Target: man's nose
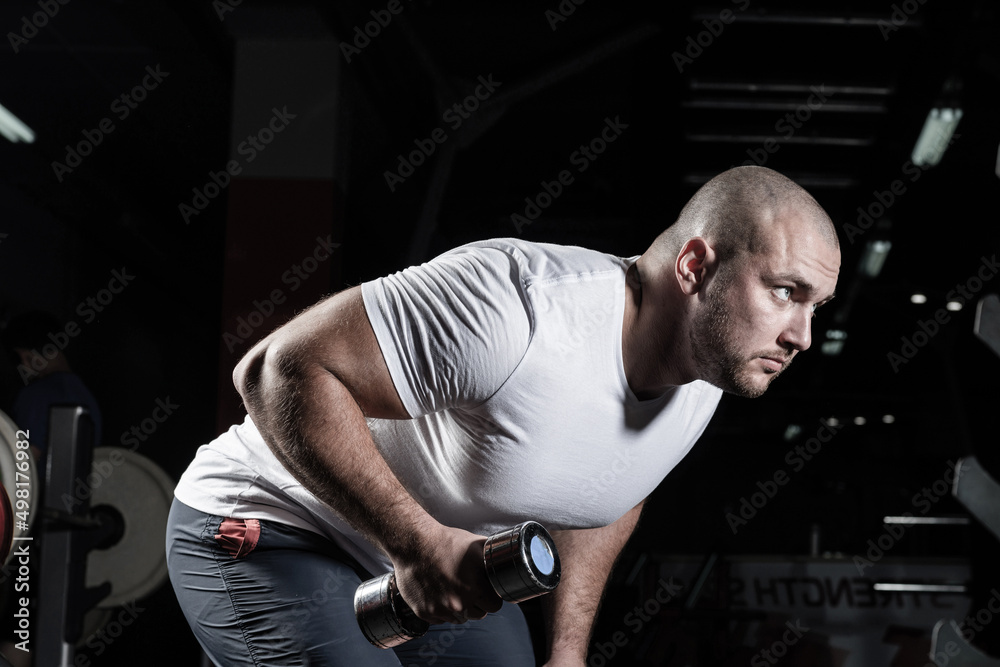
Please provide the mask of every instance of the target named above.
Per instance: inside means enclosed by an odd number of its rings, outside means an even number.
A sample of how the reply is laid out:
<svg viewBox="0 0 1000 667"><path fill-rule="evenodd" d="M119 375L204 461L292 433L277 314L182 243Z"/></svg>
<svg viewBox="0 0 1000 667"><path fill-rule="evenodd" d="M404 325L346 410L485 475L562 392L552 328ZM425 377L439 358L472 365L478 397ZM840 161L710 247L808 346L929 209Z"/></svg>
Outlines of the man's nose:
<svg viewBox="0 0 1000 667"><path fill-rule="evenodd" d="M784 347L799 351L805 351L811 346L811 335L812 311L806 308L801 309L797 309L787 322L779 337L779 343Z"/></svg>

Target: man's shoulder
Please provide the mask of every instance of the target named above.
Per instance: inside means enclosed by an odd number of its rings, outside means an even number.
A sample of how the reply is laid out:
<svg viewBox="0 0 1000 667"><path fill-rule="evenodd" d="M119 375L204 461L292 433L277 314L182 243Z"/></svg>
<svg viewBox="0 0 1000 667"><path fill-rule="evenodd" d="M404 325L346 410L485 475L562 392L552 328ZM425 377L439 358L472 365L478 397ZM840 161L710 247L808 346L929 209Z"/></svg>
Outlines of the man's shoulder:
<svg viewBox="0 0 1000 667"><path fill-rule="evenodd" d="M472 253L498 257L504 256L516 266L521 278L526 285L604 274L614 274L622 270L628 260L603 252L578 246L527 241L515 238L496 238L474 242L458 247L448 253Z"/></svg>
<svg viewBox="0 0 1000 667"><path fill-rule="evenodd" d="M56 396L61 397L69 394L89 392L80 377L74 373L67 371L57 371L41 377L24 386L21 390L21 395L28 397Z"/></svg>

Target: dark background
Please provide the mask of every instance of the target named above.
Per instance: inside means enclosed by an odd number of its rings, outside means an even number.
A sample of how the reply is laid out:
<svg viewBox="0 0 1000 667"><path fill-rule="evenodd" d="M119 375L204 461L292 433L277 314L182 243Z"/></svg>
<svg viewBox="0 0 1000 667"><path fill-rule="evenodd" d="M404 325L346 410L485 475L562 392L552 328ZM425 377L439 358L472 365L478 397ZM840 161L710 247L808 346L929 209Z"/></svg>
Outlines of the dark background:
<svg viewBox="0 0 1000 667"><path fill-rule="evenodd" d="M9 40L40 7L35 2L7 2L0 11L0 102L35 130L35 142L0 146L0 317L38 308L80 323L78 305L107 285L113 270L126 267L137 279L70 343L66 354L101 402L106 446L149 415L159 397L181 406L139 450L177 480L197 449L238 416L238 399L225 379L252 339L231 352L221 338L264 292L239 278L259 269L274 286L289 262L274 256L305 257L320 229L340 243L336 257L297 295L300 300L253 333L254 340L321 295L403 268L466 241L501 236L582 245L621 255L638 255L706 179L753 156L808 188L841 230L843 261L837 299L816 316L813 348L760 400L725 398L704 439L660 488L622 562L626 572L640 557L666 553L808 554L811 524L820 528L820 550L855 555L880 531L882 515L912 511L911 496L941 477L950 461L975 452L995 474L1000 472L994 426L1000 362L972 333L976 299L1000 288L994 277L906 363L893 368L889 359L926 321L1000 249L997 222L1000 62L996 3L984 1L798 3L750 0L725 4L562 2L574 12L553 23L559 3L402 1L403 11L349 62L338 47L386 3L292 3L128 2L71 0L16 51ZM267 177L243 178L186 224L177 207L236 155L233 135L247 92L280 110L288 98L268 99L268 87L283 79L304 98L334 100L297 109L306 120L315 112L332 147L320 159L282 151L277 134ZM142 617L94 663L129 664L151 650L171 656L153 664L196 664L196 646L166 585L145 602ZM786 451L810 438L829 417L847 425L757 516L733 536L725 516L784 464ZM905 539L895 555L972 558L976 596L995 585L985 565L997 559L996 542L975 524L954 538ZM109 113L109 102L135 85L156 63L171 74L61 181L52 167ZM955 138L939 165L920 170L907 161L930 108L944 105L964 110ZM304 42L326 44L326 60L286 70L282 62L241 58L240 44L250 41L282 48ZM384 174L440 126L449 138L407 181L390 190ZM574 170L574 180L535 222L518 230L510 218L564 169ZM441 117L489 75L502 85L455 131ZM598 135L609 117L629 127L580 174L570 154ZM821 87L828 97L790 137L775 125ZM865 247L872 239L892 242L883 271L872 279L857 270ZM905 189L866 231L850 232L858 219L896 180ZM818 349L833 327L848 334L839 356ZM6 410L21 382L8 364L0 391ZM963 514L952 498L943 498L934 514ZM600 622L621 617L613 598ZM296 141L317 125L297 120ZM777 138L778 151L761 152L767 137ZM786 441L788 426L799 425L802 434ZM925 305L910 303L915 291L928 296Z"/></svg>

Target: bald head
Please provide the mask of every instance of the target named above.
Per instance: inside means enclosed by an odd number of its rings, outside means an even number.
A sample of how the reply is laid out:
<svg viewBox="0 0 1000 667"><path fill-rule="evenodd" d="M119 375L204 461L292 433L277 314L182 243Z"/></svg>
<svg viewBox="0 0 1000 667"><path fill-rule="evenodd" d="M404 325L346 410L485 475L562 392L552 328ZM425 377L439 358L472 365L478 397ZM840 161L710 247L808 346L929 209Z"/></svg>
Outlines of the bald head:
<svg viewBox="0 0 1000 667"><path fill-rule="evenodd" d="M686 241L694 237L704 237L715 251L723 265L747 255L766 253L769 247L769 226L776 218L793 213L806 224L811 225L831 247L840 248L835 228L827 214L811 195L788 178L768 168L757 166L743 166L730 169L716 176L701 187L682 210L677 220L655 240L651 248L657 257L671 263Z"/></svg>
<svg viewBox="0 0 1000 667"><path fill-rule="evenodd" d="M836 231L829 217L807 192L786 177L763 167L737 167L720 174L701 187L682 210L678 218L629 269L626 275L627 295L623 331L623 358L630 387L638 397L656 396L666 388L700 379L742 396L759 396L798 353L811 347L811 321L816 308L833 298L840 266L840 252Z"/></svg>

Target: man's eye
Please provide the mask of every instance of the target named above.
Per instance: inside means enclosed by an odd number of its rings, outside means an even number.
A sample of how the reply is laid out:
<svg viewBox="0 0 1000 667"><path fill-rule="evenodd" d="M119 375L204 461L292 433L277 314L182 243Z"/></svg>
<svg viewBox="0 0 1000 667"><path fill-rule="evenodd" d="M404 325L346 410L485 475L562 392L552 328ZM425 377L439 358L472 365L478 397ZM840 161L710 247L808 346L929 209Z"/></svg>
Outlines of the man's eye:
<svg viewBox="0 0 1000 667"><path fill-rule="evenodd" d="M792 288L788 287L778 287L774 290L779 299L783 300L787 300L791 298L792 294Z"/></svg>

